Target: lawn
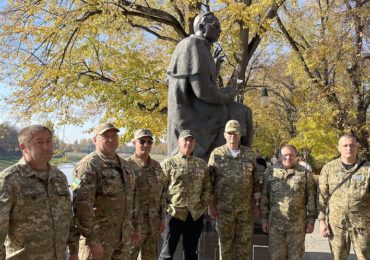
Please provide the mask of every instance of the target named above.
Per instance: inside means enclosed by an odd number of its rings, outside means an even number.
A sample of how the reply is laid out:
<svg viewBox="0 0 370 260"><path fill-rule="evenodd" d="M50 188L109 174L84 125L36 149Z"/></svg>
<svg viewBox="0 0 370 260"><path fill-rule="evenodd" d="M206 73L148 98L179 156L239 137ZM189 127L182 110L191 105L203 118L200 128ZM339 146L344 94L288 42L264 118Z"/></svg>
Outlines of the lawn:
<svg viewBox="0 0 370 260"><path fill-rule="evenodd" d="M21 157L21 154L19 153L8 153L0 152L0 172L17 162L18 162Z"/></svg>
<svg viewBox="0 0 370 260"><path fill-rule="evenodd" d="M19 161L22 155L19 153L8 153L0 152L0 172ZM51 163L55 165L59 163L74 162L78 161L86 155L86 153L78 152L70 152L66 153L65 157L59 158L54 158Z"/></svg>

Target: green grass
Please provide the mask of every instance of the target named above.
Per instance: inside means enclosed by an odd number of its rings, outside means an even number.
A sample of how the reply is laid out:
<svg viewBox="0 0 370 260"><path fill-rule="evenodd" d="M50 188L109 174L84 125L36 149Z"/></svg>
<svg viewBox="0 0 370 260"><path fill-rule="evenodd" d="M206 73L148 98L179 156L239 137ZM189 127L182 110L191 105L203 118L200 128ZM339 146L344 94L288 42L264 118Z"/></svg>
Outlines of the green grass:
<svg viewBox="0 0 370 260"><path fill-rule="evenodd" d="M76 162L80 160L85 156L87 155L87 153L81 152L66 152L64 157L57 158L53 158L52 163L52 164L57 165L59 163L65 163Z"/></svg>
<svg viewBox="0 0 370 260"><path fill-rule="evenodd" d="M8 153L0 152L0 172L12 165L19 161L20 157L21 159L21 154L17 153Z"/></svg>
<svg viewBox="0 0 370 260"><path fill-rule="evenodd" d="M19 160L22 156L20 153L6 153L0 152L0 172L4 170L10 166L18 162ZM81 160L86 154L87 153L77 152L69 152L71 153L66 153L65 157L59 158L53 158L52 163L53 164L55 165L59 163L64 163L75 162Z"/></svg>

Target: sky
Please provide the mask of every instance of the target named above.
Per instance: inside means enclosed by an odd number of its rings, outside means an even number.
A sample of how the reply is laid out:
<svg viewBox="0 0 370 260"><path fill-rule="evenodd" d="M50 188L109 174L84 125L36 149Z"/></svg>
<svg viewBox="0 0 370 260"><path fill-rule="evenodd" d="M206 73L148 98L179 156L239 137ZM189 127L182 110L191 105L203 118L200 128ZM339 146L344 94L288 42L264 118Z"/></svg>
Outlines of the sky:
<svg viewBox="0 0 370 260"><path fill-rule="evenodd" d="M87 138L91 138L91 133L83 133L90 129L94 126L94 122L88 122L82 126L78 126L68 125L55 129L55 134L62 140L66 143L73 143L77 140ZM0 83L0 106L1 110L0 117L0 123L7 121L14 125L16 128L21 128L25 126L16 122L15 119L9 116L10 112L8 107L3 98L11 94L10 87L3 83ZM37 124L41 122L36 121L31 123Z"/></svg>

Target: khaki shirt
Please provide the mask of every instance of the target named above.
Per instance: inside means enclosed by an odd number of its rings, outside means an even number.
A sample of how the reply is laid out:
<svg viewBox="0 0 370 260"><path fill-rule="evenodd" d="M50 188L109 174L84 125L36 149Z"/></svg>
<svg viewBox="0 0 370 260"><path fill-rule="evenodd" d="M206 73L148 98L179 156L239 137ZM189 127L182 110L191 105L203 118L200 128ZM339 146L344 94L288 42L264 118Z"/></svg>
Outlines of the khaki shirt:
<svg viewBox="0 0 370 260"><path fill-rule="evenodd" d="M185 156L179 153L162 162L161 164L165 177L164 185L166 192L166 209L169 214L178 219L185 221L189 212L190 212L193 219L195 220L202 216L206 211L208 202L211 198L211 187L210 178L208 173L207 164L200 158L193 156Z"/></svg>
<svg viewBox="0 0 370 260"><path fill-rule="evenodd" d="M336 159L326 164L322 169L319 180L319 214L318 219L323 220L328 217L330 224L343 228L366 228L366 227L370 228L370 162L365 162L357 172L339 188L333 193L329 202L329 194L345 177L356 169L361 160L358 160L356 164L351 169L347 170L344 167L340 159ZM327 216L326 212L327 206L329 209L329 213Z"/></svg>
<svg viewBox="0 0 370 260"><path fill-rule="evenodd" d="M312 174L305 168L297 164L293 169L284 169L284 166L280 162L278 164L267 168L263 183L262 202L261 200L262 223L268 223L275 228L279 228L283 230L296 230L301 231L305 229L307 223L314 224L316 216L316 211L315 196L316 186Z"/></svg>
<svg viewBox="0 0 370 260"><path fill-rule="evenodd" d="M134 178L133 171L129 167L126 161L117 156L117 160L110 160L105 156L98 152L93 152L82 159L77 165L74 170L74 179L71 185L73 190L73 206L75 217L75 221L80 233L86 238L86 245L92 245L96 243L100 243L100 238L106 229L117 229L117 232L122 232L122 241L131 241L132 230L131 223L133 212L133 200Z"/></svg>
<svg viewBox="0 0 370 260"><path fill-rule="evenodd" d="M45 181L40 176L40 171L33 170L23 157L19 162L0 173L0 259L5 259L4 244L5 241L6 257L13 259L49 259L66 260L67 241L68 241L70 253L73 254L77 253L78 247L78 235L73 223L71 199L65 175L54 166L48 165L48 169L45 173Z"/></svg>
<svg viewBox="0 0 370 260"><path fill-rule="evenodd" d="M243 146L240 147L240 153L235 157L232 156L226 144L222 146L217 148L212 151L208 164L210 168L210 171L213 188L214 201L218 211L232 211L230 212L245 210L252 212L252 198L257 199L261 197L258 172L255 161L255 157L251 149Z"/></svg>
<svg viewBox="0 0 370 260"><path fill-rule="evenodd" d="M148 162L142 160L134 154L128 160L130 165L135 171L135 181L137 201L137 211L138 217L134 217L135 222L134 223L134 228L137 229L137 226L145 225L151 227L152 232L159 232L159 222L163 220L164 214L164 194L163 179L164 177L162 169L159 163L150 157Z"/></svg>

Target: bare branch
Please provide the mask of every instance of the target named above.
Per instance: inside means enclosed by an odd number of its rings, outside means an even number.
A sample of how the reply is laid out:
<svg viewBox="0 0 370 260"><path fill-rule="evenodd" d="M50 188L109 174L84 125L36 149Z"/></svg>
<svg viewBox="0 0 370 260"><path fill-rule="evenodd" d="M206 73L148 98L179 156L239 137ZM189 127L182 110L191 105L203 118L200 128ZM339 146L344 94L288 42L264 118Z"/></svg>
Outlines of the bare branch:
<svg viewBox="0 0 370 260"><path fill-rule="evenodd" d="M130 19L129 22L128 20L129 24L133 27L142 29L153 35L159 39L173 42L177 43L179 41L173 38L161 35L153 30L145 26L133 23Z"/></svg>
<svg viewBox="0 0 370 260"><path fill-rule="evenodd" d="M133 3L126 0L119 0L117 6L121 9L123 14L128 15L144 18L150 21L155 21L171 26L180 37L182 39L188 36L188 35L180 23L175 17L168 13L162 10L143 6L138 4ZM129 9L132 9L136 11L130 11Z"/></svg>
<svg viewBox="0 0 370 260"><path fill-rule="evenodd" d="M60 69L64 61L65 56L69 46L74 36L77 32L79 29L77 26L73 31L65 47L64 48L63 52L62 53L62 57L60 62L59 69Z"/></svg>
<svg viewBox="0 0 370 260"><path fill-rule="evenodd" d="M184 26L185 26L185 19L184 15L177 5L175 1L176 0L170 0L171 3L175 11L179 17L181 25Z"/></svg>
<svg viewBox="0 0 370 260"><path fill-rule="evenodd" d="M306 72L310 79L312 79L314 83L320 85L321 77L319 73L317 72L312 72L309 68L303 55L299 49L296 43L283 24L278 15L277 18L277 22L284 35L297 55L303 66L305 72Z"/></svg>
<svg viewBox="0 0 370 260"><path fill-rule="evenodd" d="M80 18L76 19L76 22L83 22L87 20L92 16L98 15L102 14L102 10L94 10L96 11L91 11L84 13L84 15Z"/></svg>

